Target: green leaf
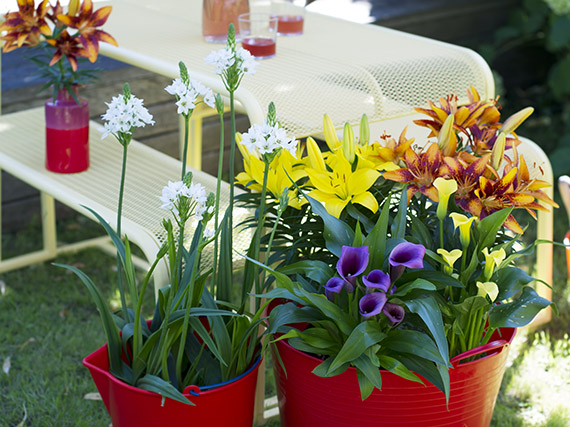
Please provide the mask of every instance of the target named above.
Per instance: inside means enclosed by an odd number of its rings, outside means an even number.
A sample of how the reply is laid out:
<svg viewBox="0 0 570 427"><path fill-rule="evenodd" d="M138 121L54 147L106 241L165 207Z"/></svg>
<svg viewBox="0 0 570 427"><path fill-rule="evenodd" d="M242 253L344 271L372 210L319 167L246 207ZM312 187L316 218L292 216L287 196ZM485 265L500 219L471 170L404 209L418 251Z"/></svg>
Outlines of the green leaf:
<svg viewBox="0 0 570 427"><path fill-rule="evenodd" d="M437 347L432 339L424 333L413 330L392 330L388 336L383 340L383 349L389 349L396 352L413 354L424 359L434 362L448 365L448 360L443 359Z"/></svg>
<svg viewBox="0 0 570 427"><path fill-rule="evenodd" d="M403 274L400 280L401 281L409 282L419 278L424 279L428 281L436 286L438 290L444 289L445 287L449 286L457 288L463 288L464 286L461 282L451 276L440 271L430 270L417 270L419 271L408 272Z"/></svg>
<svg viewBox="0 0 570 427"><path fill-rule="evenodd" d="M110 226L97 212L87 206L81 205L86 209L92 213L103 227L111 239L114 245L117 250L117 252L121 258L123 266L125 262L125 247L121 238Z"/></svg>
<svg viewBox="0 0 570 427"><path fill-rule="evenodd" d="M410 370L420 375L440 390L445 394L446 387L440 373L435 364L413 354L397 354L397 358ZM447 381L449 384L449 376L447 376Z"/></svg>
<svg viewBox="0 0 570 427"><path fill-rule="evenodd" d="M476 249L472 252L471 257L470 263L469 264L465 270L461 272L460 277L460 281L464 283L468 283L471 278L471 277L479 265L479 261L478 254L480 252L478 247L476 247Z"/></svg>
<svg viewBox="0 0 570 427"><path fill-rule="evenodd" d="M196 406L173 386L173 385L159 377L152 375L148 374L141 378L137 382L136 387L152 392L157 393L161 395L191 406Z"/></svg>
<svg viewBox="0 0 570 427"><path fill-rule="evenodd" d="M229 301L231 300L233 285L232 252L231 243L231 235L232 231L230 227L230 221L229 217L231 215L229 206L220 225L220 247L218 273L216 287L216 296L218 300ZM253 280L249 281L247 280L248 274L252 275L253 274L246 263L244 274L244 283L253 283ZM242 299L246 293L250 291L250 289L242 289Z"/></svg>
<svg viewBox="0 0 570 427"><path fill-rule="evenodd" d="M332 371L329 369L333 359L332 357L329 357L323 361L323 362L313 369L312 373L318 376L323 377L330 377L342 374L344 372L350 367L350 363L347 363L341 366L337 369Z"/></svg>
<svg viewBox="0 0 570 427"><path fill-rule="evenodd" d="M279 272L286 275L298 274L302 274L320 284L323 284L335 274L334 270L325 262L317 260L305 260L287 265L278 269Z"/></svg>
<svg viewBox="0 0 570 427"><path fill-rule="evenodd" d="M429 230L423 222L419 219L414 216L411 216L412 231L411 234L417 241L417 243L422 244L424 247L429 248L433 246L434 242L433 238Z"/></svg>
<svg viewBox="0 0 570 427"><path fill-rule="evenodd" d="M513 208L511 207L495 212L481 220L476 227L479 236L477 244L479 250L483 250L485 247L490 248L495 241L498 232L501 228L507 218L512 212Z"/></svg>
<svg viewBox="0 0 570 427"><path fill-rule="evenodd" d="M300 307L293 303L287 303L275 307L271 312L268 320L269 324L268 332L272 334L278 331L279 328L285 325L289 325L297 323L301 323L317 321L322 319L321 313L313 307Z"/></svg>
<svg viewBox="0 0 570 427"><path fill-rule="evenodd" d="M109 353L110 372L117 376L121 373L122 369L121 356L122 351L121 340L118 329L114 321L105 299L97 287L89 277L80 270L73 266L54 263L55 266L64 268L69 270L77 275L87 288L99 312L105 334L107 341Z"/></svg>
<svg viewBox="0 0 570 427"><path fill-rule="evenodd" d="M516 267L508 266L508 267L499 269L496 274L496 282L499 288L499 294L496 301L501 301L510 298L519 292L522 287L536 280L521 269Z"/></svg>
<svg viewBox="0 0 570 427"><path fill-rule="evenodd" d="M416 289L420 289L430 291L434 291L437 289L435 285L428 281L421 278L417 279L407 283L398 287L396 292L392 295L395 297L402 297L407 295L411 291Z"/></svg>
<svg viewBox="0 0 570 427"><path fill-rule="evenodd" d="M379 367L374 365L370 359L363 354L352 362L357 369L357 374L359 385L361 392L361 397L363 401L370 396L374 388L381 389L382 385L382 380Z"/></svg>
<svg viewBox="0 0 570 427"><path fill-rule="evenodd" d="M337 369L342 365L353 361L362 355L367 349L383 340L386 336L378 322L366 320L360 323L352 332L332 362L329 371L333 371Z"/></svg>
<svg viewBox="0 0 570 427"><path fill-rule="evenodd" d="M426 325L434 338L443 361L443 364L448 365L449 363L449 350L441 313L438 305L436 301L433 297L426 297L408 301L406 301L405 304L411 312L419 315Z"/></svg>
<svg viewBox="0 0 570 427"><path fill-rule="evenodd" d="M399 238L403 239L405 236L406 225L407 211L407 202L406 193L407 185L402 190L400 194L400 201L398 211L394 220L391 227L392 238L395 239Z"/></svg>
<svg viewBox="0 0 570 427"><path fill-rule="evenodd" d="M423 381L415 374L408 369L405 365L395 358L385 355L378 355L382 368L383 368L407 380L423 384Z"/></svg>
<svg viewBox="0 0 570 427"><path fill-rule="evenodd" d="M533 288L527 286L523 288L522 293L518 299L512 302L492 306L489 315L489 326L493 328L508 327L521 327L529 324L540 311L553 303L548 300L539 296Z"/></svg>
<svg viewBox="0 0 570 427"><path fill-rule="evenodd" d="M383 208L375 225L364 241L364 245L369 246L370 260L368 270L371 270L377 268L381 268L384 262L388 226L391 195L389 195L385 200Z"/></svg>
<svg viewBox="0 0 570 427"><path fill-rule="evenodd" d="M323 236L325 240L327 249L336 256L340 258L342 246L350 246L354 239L354 232L348 224L329 214L321 203L307 195L305 196L309 202L314 213L321 217L324 223Z"/></svg>

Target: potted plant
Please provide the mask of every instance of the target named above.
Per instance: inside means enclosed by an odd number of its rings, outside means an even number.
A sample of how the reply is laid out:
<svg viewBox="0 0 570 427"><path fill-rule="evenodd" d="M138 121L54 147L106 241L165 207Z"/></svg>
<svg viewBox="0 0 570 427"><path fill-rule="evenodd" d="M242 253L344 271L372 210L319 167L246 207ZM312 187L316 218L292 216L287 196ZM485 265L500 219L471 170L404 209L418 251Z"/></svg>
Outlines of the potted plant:
<svg viewBox="0 0 570 427"><path fill-rule="evenodd" d="M324 120L324 135L329 150L323 153L313 139L306 140L306 155L293 159L283 155L273 159L269 169L289 180L273 179L274 197L284 191L288 204L273 202L267 226L273 231L264 239L273 243L271 261L277 268L264 267L274 278L275 287L263 296L278 299L268 316L269 332L274 334L273 354L282 425L489 425L504 370L508 346L517 328L529 324L538 312L551 304L528 285L535 280L513 263L521 256L530 253L538 241L525 248L519 240L523 230L512 214L513 209L545 209L538 200L557 206L541 189L548 184L531 176L525 159L517 153L516 127L533 111L527 108L502 122L495 100L483 101L471 87L468 105L459 106L455 95L440 99L440 104L417 109L429 117L414 123L431 129L430 140L418 147L402 132L398 140L386 135L371 144L366 117L362 120L358 142L348 123L340 141L327 115ZM260 183L259 158L245 154L245 172L237 178L254 189ZM257 194L243 195L245 205L256 202Z"/></svg>
<svg viewBox="0 0 570 427"><path fill-rule="evenodd" d="M105 115L105 137L112 134L123 145L123 168L121 176L116 231L92 209L117 248L118 281L121 309L113 314L96 286L84 273L72 266L62 266L77 274L89 290L100 313L108 344L85 358L84 363L89 369L115 425L186 425L190 420L198 424L247 426L252 424L257 373L262 353L262 327L264 306L249 307L249 294L259 267L251 262L246 263L243 282L240 287L232 269L233 198L223 216L218 216L224 142L222 126L217 194L208 194L202 185L193 181L183 161L180 181L167 183L157 201L170 214L162 221L168 237L141 283L137 283L128 237L121 234L121 214L128 149L134 128L155 123L140 99L136 98L126 83L123 94L113 98ZM186 122L184 154L187 149L189 119L196 105L202 101L216 110L223 124L224 104L221 97L191 77L181 61L180 74L165 90L176 97L177 110ZM249 53L236 47L234 29L231 25L226 47L208 56L207 62L214 64L230 94L233 130L235 126L233 95L244 75L255 71L256 64ZM167 262L170 270L170 283L159 290L152 319L144 319L141 312L142 302L154 269L158 262ZM253 239L248 252L254 256L260 255L259 242ZM212 250L213 265L204 261L203 250ZM268 120L275 123L275 109L271 107ZM230 166L236 151L232 149L230 155ZM233 179L229 191L233 195Z"/></svg>
<svg viewBox="0 0 570 427"><path fill-rule="evenodd" d="M46 168L52 172L63 173L76 173L89 169L89 100L78 96L78 88L95 80L95 70L79 69L79 64L87 59L93 63L97 60L99 41L117 45L115 39L109 34L98 28L105 24L112 10L112 6L106 6L94 11L92 0L71 0L66 14L58 0L54 6L47 0L42 0L35 9L34 0L18 0L18 11L10 12L5 15L0 31L5 33L0 39L4 41L3 52L9 52L24 46L30 48L33 54L31 59L38 68L40 77L47 81L39 91L51 88L54 94L45 102L46 136Z"/></svg>

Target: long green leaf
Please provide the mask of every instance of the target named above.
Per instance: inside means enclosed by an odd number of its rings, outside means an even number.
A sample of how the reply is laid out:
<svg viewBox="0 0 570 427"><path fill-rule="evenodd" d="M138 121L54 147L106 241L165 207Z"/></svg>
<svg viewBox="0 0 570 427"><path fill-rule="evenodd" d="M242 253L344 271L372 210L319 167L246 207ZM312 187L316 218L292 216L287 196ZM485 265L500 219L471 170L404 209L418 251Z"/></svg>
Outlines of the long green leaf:
<svg viewBox="0 0 570 427"><path fill-rule="evenodd" d="M195 406L195 404L190 401L171 384L165 381L161 378L153 375L148 374L138 380L136 386L141 389L160 394L164 398L166 397L191 406ZM163 402L164 405L164 399Z"/></svg>
<svg viewBox="0 0 570 427"><path fill-rule="evenodd" d="M114 321L109 308L104 298L97 287L89 277L80 270L73 266L61 264L53 264L56 266L70 270L77 275L87 288L99 312L107 341L109 354L110 370L114 375L120 375L122 371L121 364L121 340L119 335L119 331Z"/></svg>
<svg viewBox="0 0 570 427"><path fill-rule="evenodd" d="M497 271L497 277L496 282L499 288L499 294L496 301L501 301L512 297L518 293L522 287L535 280L534 278L529 275L523 270L517 267L507 266L509 267L502 268Z"/></svg>
<svg viewBox="0 0 570 427"><path fill-rule="evenodd" d="M424 279L418 278L411 282L405 284L398 287L396 292L392 295L395 297L403 297L413 290L419 289L429 291L434 291L437 289L434 284Z"/></svg>
<svg viewBox="0 0 570 427"><path fill-rule="evenodd" d="M372 321L363 321L354 329L332 362L329 368L330 371L334 371L344 364L353 361L362 355L367 349L383 340L386 336L379 324L379 323Z"/></svg>
<svg viewBox="0 0 570 427"><path fill-rule="evenodd" d="M548 300L539 296L533 288L527 286L523 288L522 293L519 298L512 302L493 306L489 313L489 324L492 328L507 327L521 327L529 324L540 311L553 303Z"/></svg>
<svg viewBox="0 0 570 427"><path fill-rule="evenodd" d="M427 297L406 301L405 304L412 313L418 314L427 326L435 341L445 365L449 365L449 352L448 345L442 318L443 317L437 303L433 297L429 296Z"/></svg>
<svg viewBox="0 0 570 427"><path fill-rule="evenodd" d="M408 369L405 365L395 358L385 355L378 355L382 368L383 368L407 380L423 384L423 381L415 374Z"/></svg>
<svg viewBox="0 0 570 427"><path fill-rule="evenodd" d="M403 239L405 236L406 225L407 213L407 201L406 192L407 186L405 186L400 193L400 197L399 208L391 227L392 239Z"/></svg>
<svg viewBox="0 0 570 427"><path fill-rule="evenodd" d="M448 364L449 360L444 360L441 355L439 350L433 341L424 333L413 330L399 330L392 330L388 336L383 341L383 347L393 352L413 354L424 359L437 363L444 364Z"/></svg>
<svg viewBox="0 0 570 427"><path fill-rule="evenodd" d="M286 275L297 274L302 274L318 283L323 284L335 274L334 270L325 262L317 260L304 260L298 262L286 265L278 269L279 272Z"/></svg>
<svg viewBox="0 0 570 427"><path fill-rule="evenodd" d="M364 245L368 245L370 255L369 270L382 268L384 261L386 247L386 243L390 209L391 195L389 195L384 202L383 208L375 225L364 241Z"/></svg>
<svg viewBox="0 0 570 427"><path fill-rule="evenodd" d="M369 358L363 354L352 362L357 369L357 376L361 393L361 398L363 401L368 398L374 389L374 388L381 389L382 385L382 380L379 367L374 365Z"/></svg>
<svg viewBox="0 0 570 427"><path fill-rule="evenodd" d="M485 247L490 248L496 240L497 233L501 228L507 218L512 212L513 208L511 207L495 212L481 220L476 227L479 235L477 245L482 251Z"/></svg>
<svg viewBox="0 0 570 427"><path fill-rule="evenodd" d="M354 239L354 232L348 224L329 214L324 206L318 201L307 195L305 196L309 202L314 213L322 218L324 225L323 236L325 240L327 249L336 256L340 258L342 245L350 246Z"/></svg>

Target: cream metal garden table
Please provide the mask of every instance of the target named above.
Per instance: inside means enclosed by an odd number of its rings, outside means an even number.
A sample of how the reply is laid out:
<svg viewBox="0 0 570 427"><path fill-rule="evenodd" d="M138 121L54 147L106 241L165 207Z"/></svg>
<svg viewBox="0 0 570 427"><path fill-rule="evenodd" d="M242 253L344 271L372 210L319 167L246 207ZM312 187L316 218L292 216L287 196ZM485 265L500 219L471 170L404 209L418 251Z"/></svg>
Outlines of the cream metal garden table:
<svg viewBox="0 0 570 427"><path fill-rule="evenodd" d="M371 124L371 137L375 138L385 132L396 137L404 127L420 116L413 111L413 106L425 106L428 100L436 101L442 96L456 92L460 103L467 101L466 92L471 85L475 87L483 99L494 97L494 81L488 65L476 52L465 48L373 25L364 25L306 12L304 34L299 37L279 37L277 41L277 56L261 62L255 75L246 75L235 95L239 109L247 114L251 123L262 122L269 102L275 102L278 118L289 134L298 137L322 134L322 117L325 112L330 115L337 129L341 130L345 122L357 125L362 114L366 113ZM179 76L178 61L184 61L191 75L221 93L227 95L220 79L213 72L213 66L205 64L204 59L211 51L222 46L204 42L201 35L201 0L113 0L113 10L105 29L116 38L120 46L100 45L103 54L172 78ZM553 184L552 170L548 158L533 141L525 140L524 146L535 174ZM537 277L550 284L552 277L552 246L540 245L537 252ZM201 165L200 115L196 116L193 128L195 137L190 143L188 163L198 169ZM552 213L538 212L538 238L552 240ZM425 140L424 130L412 125L406 135ZM550 298L551 291L545 287L540 294ZM259 2L251 1L253 11Z"/></svg>
<svg viewBox="0 0 570 427"><path fill-rule="evenodd" d="M37 189L41 192L43 240L43 250L0 261L0 273L53 258L60 252L78 249L96 244L105 246L109 239L101 238L58 247L56 233L54 199L93 219L96 219L85 207L93 209L114 228L116 227L117 204L122 160L122 146L111 136L101 141L102 127L94 122L90 123L90 166L87 171L75 174L56 174L45 169L45 122L43 107L0 116L0 168ZM167 237L161 225L164 218L171 214L160 208L159 195L169 180L174 181L180 180L181 162L173 158L133 140L129 146L122 219L122 232L143 251L147 261L151 263ZM207 190L215 193L217 180L208 174L189 168L193 173L193 180L205 186ZM155 290L169 283L169 275L166 262L160 262L154 274ZM234 239L238 252L245 253L251 240L251 233L235 232ZM223 210L227 207L229 199L229 186L223 186L220 199ZM241 208L235 208L236 224L249 215L249 211ZM203 258L207 261L211 256L206 250Z"/></svg>

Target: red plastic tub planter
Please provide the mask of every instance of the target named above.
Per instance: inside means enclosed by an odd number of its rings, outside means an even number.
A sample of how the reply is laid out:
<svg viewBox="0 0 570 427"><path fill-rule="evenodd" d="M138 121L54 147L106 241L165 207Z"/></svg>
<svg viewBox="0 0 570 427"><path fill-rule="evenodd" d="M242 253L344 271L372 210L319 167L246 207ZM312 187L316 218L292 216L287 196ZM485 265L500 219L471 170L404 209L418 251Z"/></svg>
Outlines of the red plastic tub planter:
<svg viewBox="0 0 570 427"><path fill-rule="evenodd" d="M252 367L241 375L227 382L205 387L187 386L183 394L196 406L191 406L127 384L113 376L109 371L109 360L106 344L83 359L83 363L89 370L111 418L113 427L128 426L224 426L249 427L253 424L255 392L260 359L256 361Z"/></svg>
<svg viewBox="0 0 570 427"><path fill-rule="evenodd" d="M503 376L509 347L515 335L516 328L502 328L492 336L488 344L470 350L451 359L453 367L449 372L451 389L448 409L443 392L425 380L425 385L409 381L387 371L382 371L382 390L375 389L369 397L362 401L355 368L351 367L341 374L333 377L319 377L311 372L322 360L293 348L285 341L277 341L276 346L285 368L286 375L279 363L274 363L274 368L282 425L287 427L320 426L332 427L341 426L435 426L480 427L489 425ZM483 353L487 355L474 361L460 362Z"/></svg>

